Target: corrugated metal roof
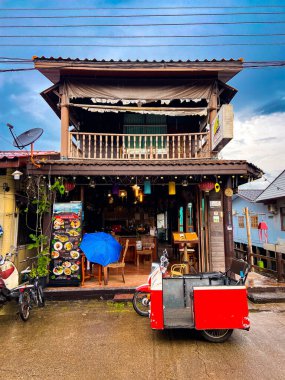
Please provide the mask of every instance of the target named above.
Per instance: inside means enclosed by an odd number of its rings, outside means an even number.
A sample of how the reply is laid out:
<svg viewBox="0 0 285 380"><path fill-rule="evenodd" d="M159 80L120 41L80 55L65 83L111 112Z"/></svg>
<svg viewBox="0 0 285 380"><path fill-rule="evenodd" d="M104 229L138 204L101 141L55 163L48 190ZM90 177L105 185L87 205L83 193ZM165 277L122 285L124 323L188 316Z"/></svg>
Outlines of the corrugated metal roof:
<svg viewBox="0 0 285 380"><path fill-rule="evenodd" d="M261 202L263 201L285 197L285 170L264 190L256 200L256 202Z"/></svg>
<svg viewBox="0 0 285 380"><path fill-rule="evenodd" d="M201 60L197 59L193 60L159 60L161 61L153 60L129 60L131 59L125 60L114 60L112 59L108 60L102 59L102 60L83 58L84 59L78 58L72 58L68 57L66 58L60 57L54 58L56 57L50 57L40 56L42 57L33 56L33 60L36 61L44 60L53 61L68 61L91 62L100 62L107 63L109 62L114 63L118 62L135 63L142 63L140 64L147 63L192 63L197 62L195 63L208 62L237 62L242 63L243 61L243 58L235 59L232 58L228 59L223 58L219 60L215 59L208 60L208 59Z"/></svg>
<svg viewBox="0 0 285 380"><path fill-rule="evenodd" d="M258 196L263 192L263 190L249 189L241 190L240 188L237 195L251 202L255 201Z"/></svg>
<svg viewBox="0 0 285 380"><path fill-rule="evenodd" d="M31 152L29 151L0 151L0 159L8 159L23 158L27 157L27 158L31 157ZM58 155L59 153L60 152L52 151L33 151L33 156L39 156L54 155Z"/></svg>
<svg viewBox="0 0 285 380"><path fill-rule="evenodd" d="M159 61L155 60L151 61L145 60L112 60L114 59L106 60L89 59L54 57L42 57L33 57L35 68L39 71L54 83L59 82L62 75L65 76L84 76L88 77L92 76L117 77L121 77L125 76L132 77L176 77L195 77L199 76L208 77L213 77L218 79L225 83L242 70L242 59L224 59L219 60L215 59L209 60L163 60Z"/></svg>
<svg viewBox="0 0 285 380"><path fill-rule="evenodd" d="M257 178L262 172L257 167L242 160L216 160L210 159L198 160L194 160L118 160L47 160L43 162L40 169L35 169L32 165L28 165L29 172L33 174L45 174L47 173L59 175L85 175L162 175L234 175L250 175Z"/></svg>

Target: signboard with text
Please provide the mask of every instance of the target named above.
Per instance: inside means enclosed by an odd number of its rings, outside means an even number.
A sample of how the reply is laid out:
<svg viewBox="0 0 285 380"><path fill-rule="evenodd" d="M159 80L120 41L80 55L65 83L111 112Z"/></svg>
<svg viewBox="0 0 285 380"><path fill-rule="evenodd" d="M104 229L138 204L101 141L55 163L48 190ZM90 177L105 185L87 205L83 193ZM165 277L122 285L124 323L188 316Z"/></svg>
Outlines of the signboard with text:
<svg viewBox="0 0 285 380"><path fill-rule="evenodd" d="M211 133L212 151L220 151L233 137L233 108L231 104L227 104L222 106L211 124Z"/></svg>

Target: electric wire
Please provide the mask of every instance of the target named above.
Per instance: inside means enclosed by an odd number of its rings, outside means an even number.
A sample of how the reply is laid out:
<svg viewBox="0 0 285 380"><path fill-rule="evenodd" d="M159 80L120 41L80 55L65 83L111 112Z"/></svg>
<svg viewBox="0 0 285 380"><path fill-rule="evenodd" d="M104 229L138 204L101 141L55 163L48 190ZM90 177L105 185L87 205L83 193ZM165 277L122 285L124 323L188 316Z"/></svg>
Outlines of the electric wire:
<svg viewBox="0 0 285 380"><path fill-rule="evenodd" d="M55 44L0 44L0 47L59 47L110 47L114 48L129 47L146 47L150 48L159 47L200 47L223 46L250 46L254 47L259 46L285 46L285 41L281 42L269 42L255 43L257 42L251 43L222 43L200 44L152 44L119 44L121 45L115 44L59 44L61 43Z"/></svg>
<svg viewBox="0 0 285 380"><path fill-rule="evenodd" d="M284 5L276 4L278 5L253 5L241 6L243 5L235 6L177 6L165 6L159 7L161 6L151 7L100 7L102 6L96 7L82 7L46 8L0 8L0 11L60 11L83 10L157 10L163 9L167 10L186 9L249 9L254 8L252 9L267 8L284 8Z"/></svg>
<svg viewBox="0 0 285 380"><path fill-rule="evenodd" d="M257 15L284 15L285 12L231 12L229 13L197 13L163 14L152 14L118 15L81 15L49 16L30 16L32 15L26 16L0 16L0 19L42 19L67 19L90 18L130 18L153 17L192 17L196 16L200 17L205 16L220 16Z"/></svg>
<svg viewBox="0 0 285 380"><path fill-rule="evenodd" d="M271 20L267 21L242 21L220 22L189 22L173 23L175 22L167 23L153 23L119 24L76 24L54 25L1 25L0 28L76 28L81 27L79 28L88 27L147 27L152 26L150 27L163 26L182 26L213 25L244 25L267 24L284 24L285 20L272 21Z"/></svg>
<svg viewBox="0 0 285 380"><path fill-rule="evenodd" d="M0 38L89 38L112 39L134 39L139 38L137 39L144 38L142 39L151 38L205 38L228 37L266 37L285 36L285 33L263 33L257 34L253 33L249 33L245 34L218 34L196 35L46 35L48 34L40 35L0 35Z"/></svg>
<svg viewBox="0 0 285 380"><path fill-rule="evenodd" d="M246 61L248 62L243 62L242 65L243 69L253 69L272 68L276 68L280 67L280 68L285 66L285 61ZM0 73L10 72L33 71L37 70L37 69L33 67L34 68L18 68L0 69ZM72 65L67 65L65 66L55 66L53 67L54 69L59 68L59 69L70 68L71 66ZM87 63L89 62L83 62L85 63L81 65L77 63L76 67L80 67L84 66L85 68ZM48 68L41 68L41 71L48 70L50 69ZM89 61L90 65L92 65L92 61Z"/></svg>

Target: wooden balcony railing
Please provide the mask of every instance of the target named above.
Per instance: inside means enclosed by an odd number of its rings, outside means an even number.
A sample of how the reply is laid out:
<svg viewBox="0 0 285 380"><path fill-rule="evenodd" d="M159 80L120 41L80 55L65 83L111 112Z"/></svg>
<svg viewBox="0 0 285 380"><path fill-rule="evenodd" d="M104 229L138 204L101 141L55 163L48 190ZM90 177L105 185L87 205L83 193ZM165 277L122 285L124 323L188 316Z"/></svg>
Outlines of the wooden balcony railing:
<svg viewBox="0 0 285 380"><path fill-rule="evenodd" d="M201 158L210 158L210 154L209 133L168 134L153 135L153 134L136 135L124 134L112 134L108 133L104 134L97 133L69 132L69 151L68 158L74 159L119 160L133 159L154 160L190 159Z"/></svg>

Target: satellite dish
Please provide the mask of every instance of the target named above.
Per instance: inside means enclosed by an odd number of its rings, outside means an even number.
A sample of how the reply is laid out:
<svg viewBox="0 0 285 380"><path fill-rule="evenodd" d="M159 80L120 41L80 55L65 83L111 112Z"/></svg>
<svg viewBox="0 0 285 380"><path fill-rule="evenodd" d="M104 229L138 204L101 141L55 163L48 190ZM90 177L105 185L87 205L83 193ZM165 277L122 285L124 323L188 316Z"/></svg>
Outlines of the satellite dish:
<svg viewBox="0 0 285 380"><path fill-rule="evenodd" d="M42 135L43 131L43 129L39 128L33 128L23 133L19 136L14 138L13 146L20 148L18 149L22 149L27 146L32 144Z"/></svg>
<svg viewBox="0 0 285 380"><path fill-rule="evenodd" d="M43 132L43 128L34 128L27 131L18 136L14 135L13 128L14 128L11 124L7 123L7 125L9 128L14 140L13 145L19 149L21 150L25 147L29 145L31 145L31 161L36 167L40 167L40 165L36 164L34 160L33 151L33 145L36 140L41 136Z"/></svg>

